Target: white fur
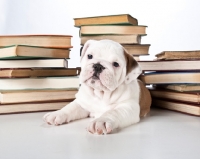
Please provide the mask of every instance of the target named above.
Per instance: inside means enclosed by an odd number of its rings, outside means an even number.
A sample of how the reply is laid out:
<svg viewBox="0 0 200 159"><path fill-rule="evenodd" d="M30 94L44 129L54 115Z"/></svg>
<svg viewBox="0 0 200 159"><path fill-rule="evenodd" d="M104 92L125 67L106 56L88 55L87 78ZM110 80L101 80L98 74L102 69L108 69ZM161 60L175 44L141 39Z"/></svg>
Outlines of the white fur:
<svg viewBox="0 0 200 159"><path fill-rule="evenodd" d="M94 117L93 121L89 123L87 130L92 133L103 134L111 133L113 129L122 128L128 126L135 123L139 122L140 118L139 116L140 112L139 99L140 89L137 81L137 77L142 72L138 66L127 75L126 74L126 60L124 55L124 51L123 47L119 44L110 40L103 40L99 41L89 40L84 46L82 51L81 62L81 72L80 77L81 87L76 95L76 99L72 102L60 110L54 112L48 113L44 116L44 120L48 123L54 125L58 125L72 121L78 119L85 118L89 116ZM100 80L95 80L90 77L94 74L93 66L94 63L99 63L106 68L99 75ZM113 66L113 62L118 62L120 66L116 67ZM87 54L92 54L94 58L88 59Z"/></svg>

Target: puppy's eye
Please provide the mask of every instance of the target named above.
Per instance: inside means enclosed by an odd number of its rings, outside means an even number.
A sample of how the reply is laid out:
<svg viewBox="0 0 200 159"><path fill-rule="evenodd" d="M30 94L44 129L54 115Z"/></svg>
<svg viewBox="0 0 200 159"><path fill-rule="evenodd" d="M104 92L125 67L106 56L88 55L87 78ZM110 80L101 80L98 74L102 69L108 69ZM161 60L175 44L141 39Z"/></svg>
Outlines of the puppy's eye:
<svg viewBox="0 0 200 159"><path fill-rule="evenodd" d="M113 62L113 66L115 67L119 67L119 64L117 62Z"/></svg>
<svg viewBox="0 0 200 159"><path fill-rule="evenodd" d="M88 55L88 59L92 59L93 57L93 55L89 54Z"/></svg>

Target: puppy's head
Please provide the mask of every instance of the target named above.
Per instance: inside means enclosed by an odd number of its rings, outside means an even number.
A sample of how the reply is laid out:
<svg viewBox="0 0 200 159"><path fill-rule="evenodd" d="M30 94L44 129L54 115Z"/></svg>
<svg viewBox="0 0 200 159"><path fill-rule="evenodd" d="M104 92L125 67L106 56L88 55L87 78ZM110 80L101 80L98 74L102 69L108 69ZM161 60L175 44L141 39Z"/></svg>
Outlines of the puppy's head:
<svg viewBox="0 0 200 159"><path fill-rule="evenodd" d="M123 83L128 84L132 81L136 79L141 73L141 69L140 69L138 64L131 55L127 53L123 47L118 43L110 40L102 40L98 41L92 40L88 40L85 44L82 50L81 59L81 72L80 77L81 83L85 83L87 86L91 87L100 91L113 91Z"/></svg>

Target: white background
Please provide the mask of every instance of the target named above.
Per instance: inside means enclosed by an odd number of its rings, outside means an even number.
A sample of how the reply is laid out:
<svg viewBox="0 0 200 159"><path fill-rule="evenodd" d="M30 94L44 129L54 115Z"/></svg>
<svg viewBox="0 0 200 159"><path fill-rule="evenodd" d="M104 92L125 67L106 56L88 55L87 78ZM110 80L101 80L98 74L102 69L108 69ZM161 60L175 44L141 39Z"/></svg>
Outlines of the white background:
<svg viewBox="0 0 200 159"><path fill-rule="evenodd" d="M71 52L71 58L69 61L69 66L72 67L80 66L79 61L80 44L79 43L79 29L74 27L74 23L73 18L84 17L120 14L125 14L127 13L138 19L139 25L147 25L147 36L141 39L143 44L151 44L150 51L150 57L143 59L153 59L155 54L165 50L200 50L200 0L103 0L99 1L91 0L71 0L73 1L65 0L0 0L0 35L15 34L67 34L73 36L72 42L73 48Z"/></svg>

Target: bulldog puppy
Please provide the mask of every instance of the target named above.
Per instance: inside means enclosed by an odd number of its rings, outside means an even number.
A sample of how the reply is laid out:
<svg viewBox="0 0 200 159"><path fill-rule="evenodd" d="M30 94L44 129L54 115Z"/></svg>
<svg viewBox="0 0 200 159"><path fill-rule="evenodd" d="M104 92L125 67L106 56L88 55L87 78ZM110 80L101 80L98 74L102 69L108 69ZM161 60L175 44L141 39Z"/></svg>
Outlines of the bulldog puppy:
<svg viewBox="0 0 200 159"><path fill-rule="evenodd" d="M110 133L115 129L125 127L140 121L140 117L145 116L150 111L151 99L150 93L143 84L143 83L136 78L141 74L141 70L138 64L131 55L130 56L119 43L109 40L102 40L98 41L90 40L86 42L83 48L81 58L81 68L80 79L81 87L76 95L76 99L72 102L60 110L45 114L43 119L49 124L58 125L79 119L90 117L94 117L94 120L89 123L87 129L90 133L97 134L106 134Z"/></svg>

